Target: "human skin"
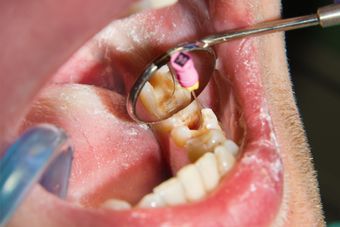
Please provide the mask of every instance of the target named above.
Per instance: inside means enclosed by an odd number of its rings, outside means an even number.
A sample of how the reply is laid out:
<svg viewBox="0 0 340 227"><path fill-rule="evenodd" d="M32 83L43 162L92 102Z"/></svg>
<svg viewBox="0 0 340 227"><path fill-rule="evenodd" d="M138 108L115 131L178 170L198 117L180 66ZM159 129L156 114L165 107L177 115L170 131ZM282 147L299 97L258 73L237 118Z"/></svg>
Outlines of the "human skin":
<svg viewBox="0 0 340 227"><path fill-rule="evenodd" d="M24 117L32 100L35 96L61 64L93 34L109 21L118 16L120 2L116 1L105 1L101 4L93 4L75 0L68 2L71 17L65 17L65 11L58 10L58 2L46 2L46 4L57 4L42 8L36 4L23 5L15 1L2 3L1 10L6 12L1 14L1 21L6 24L0 38L3 52L0 62L0 67L3 72L0 99L4 111L1 112L0 126L1 130L0 147L3 148L13 140L18 126L13 123ZM273 34L259 38L255 42L256 47L261 50L258 54L260 68L265 95L281 153L281 157L284 167L284 192L283 205L278 216L284 217L285 226L323 226L323 220L317 184L314 171L311 163L310 153L294 99L284 50L284 43L282 34ZM263 1L244 2L251 5L251 14L258 20L278 18L280 6L278 1ZM31 34L22 29L14 30L19 25L25 28L27 24L34 24L37 29L38 36L22 38ZM38 21L42 24L41 20L26 15L27 11L35 15L40 15L44 18L49 18L54 14L52 21L44 20L42 27L37 25ZM75 29L80 19L85 25L84 17L90 25ZM16 10L16 20L10 20L13 16L14 5ZM116 13L108 10L109 7L117 9ZM97 10L96 15L92 15L94 6ZM16 220L16 224L20 224L20 220ZM51 29L53 24L57 29ZM21 53L31 53L25 55ZM22 34L18 35L21 30Z"/></svg>

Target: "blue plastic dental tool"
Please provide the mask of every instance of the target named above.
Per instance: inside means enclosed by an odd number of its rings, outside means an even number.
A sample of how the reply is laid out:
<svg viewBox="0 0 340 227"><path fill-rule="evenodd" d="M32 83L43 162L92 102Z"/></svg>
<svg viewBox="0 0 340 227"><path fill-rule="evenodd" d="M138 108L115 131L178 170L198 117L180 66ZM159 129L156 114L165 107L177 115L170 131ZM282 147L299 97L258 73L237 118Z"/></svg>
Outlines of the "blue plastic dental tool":
<svg viewBox="0 0 340 227"><path fill-rule="evenodd" d="M62 198L66 197L67 190L73 156L73 151L67 142L67 136L62 130L52 125L44 124L30 129L26 132L6 150L0 160L0 226L4 226L9 220L15 212L18 207L25 198L33 186L38 182L48 191Z"/></svg>

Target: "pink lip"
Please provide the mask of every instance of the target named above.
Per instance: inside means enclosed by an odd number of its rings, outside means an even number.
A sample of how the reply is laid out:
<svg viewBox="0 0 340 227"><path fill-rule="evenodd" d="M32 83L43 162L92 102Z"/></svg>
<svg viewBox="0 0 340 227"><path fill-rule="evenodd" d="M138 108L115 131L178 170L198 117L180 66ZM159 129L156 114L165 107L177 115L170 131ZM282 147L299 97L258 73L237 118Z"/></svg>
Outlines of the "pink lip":
<svg viewBox="0 0 340 227"><path fill-rule="evenodd" d="M275 133L272 127L270 114L267 108L264 90L262 86L258 60L256 58L258 51L253 38L240 41L234 41L216 48L217 54L223 63L223 74L228 76L243 115L245 132L245 140L243 150L243 155L233 170L222 182L214 193L204 200L200 202L181 206L155 209L134 209L127 211L115 211L88 209L77 207L59 200L49 195L44 195L45 202L39 199L42 192L40 188L36 188L29 199L27 208L21 212L32 212L39 211L41 223L46 223L50 226L59 226L66 222L68 226L158 226L162 225L175 226L266 226L271 224L276 217L282 201L283 187L283 168L275 138ZM245 12L235 15L230 15L223 19L233 21L235 26L243 26L251 23L252 19ZM222 27L216 22L215 27L219 29L227 29ZM228 12L237 11L229 5Z"/></svg>

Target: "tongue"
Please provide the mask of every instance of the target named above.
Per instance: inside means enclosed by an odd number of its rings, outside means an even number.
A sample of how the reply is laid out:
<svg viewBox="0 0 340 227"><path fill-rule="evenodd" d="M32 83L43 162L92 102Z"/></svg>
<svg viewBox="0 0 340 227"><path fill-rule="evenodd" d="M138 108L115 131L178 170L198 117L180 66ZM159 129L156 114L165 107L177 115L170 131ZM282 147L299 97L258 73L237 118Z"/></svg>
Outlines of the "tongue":
<svg viewBox="0 0 340 227"><path fill-rule="evenodd" d="M151 132L144 126L140 126L130 121L126 114L124 98L119 94L97 87L86 85L69 84L67 85L51 86L46 89L34 105L23 126L27 127L40 122L50 122L64 129L70 137L71 143L75 149L68 198L69 200L87 207L96 207L109 198L117 198L126 200L134 204L145 194L151 191L154 186L163 180L162 171L162 162L159 147Z"/></svg>

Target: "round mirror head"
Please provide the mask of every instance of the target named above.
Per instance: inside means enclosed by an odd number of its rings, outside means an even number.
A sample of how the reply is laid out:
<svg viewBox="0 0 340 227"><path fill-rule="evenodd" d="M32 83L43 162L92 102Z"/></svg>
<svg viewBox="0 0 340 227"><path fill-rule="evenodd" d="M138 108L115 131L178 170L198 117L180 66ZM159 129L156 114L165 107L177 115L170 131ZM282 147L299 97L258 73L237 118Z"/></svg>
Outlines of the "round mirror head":
<svg viewBox="0 0 340 227"><path fill-rule="evenodd" d="M144 72L137 80L130 92L127 105L130 116L135 120L139 122L150 123L155 123L167 119L190 104L203 90L206 86L213 74L216 59L214 51L210 48L204 48L194 44L189 44L171 50L148 66Z"/></svg>

